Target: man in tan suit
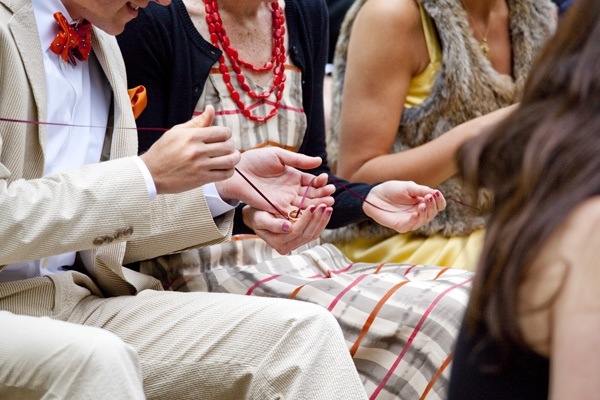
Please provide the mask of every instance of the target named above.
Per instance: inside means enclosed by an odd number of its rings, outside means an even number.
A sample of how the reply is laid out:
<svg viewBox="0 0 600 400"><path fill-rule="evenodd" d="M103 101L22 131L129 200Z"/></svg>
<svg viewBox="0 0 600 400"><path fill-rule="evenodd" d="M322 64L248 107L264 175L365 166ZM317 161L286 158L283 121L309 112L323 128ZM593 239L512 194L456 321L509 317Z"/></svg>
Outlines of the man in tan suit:
<svg viewBox="0 0 600 400"><path fill-rule="evenodd" d="M331 189L322 178L311 184L311 177L287 166L312 169L320 160L271 148L239 154L233 147L228 129L210 126L214 110L208 108L202 116L170 130L145 154L137 158L136 130L126 87L125 69L114 36L147 4L148 0L0 0L0 257L0 398L215 399L225 398L358 399L366 397L336 321L325 309L303 302L213 293L177 293L161 291L157 280L121 267L125 264L229 239L233 211L237 198L260 209L272 211L269 204L233 172L236 165L268 192L277 208L286 211L299 204L300 195L311 185L309 203L331 203ZM68 28L65 41L54 44L61 19L53 13L60 10L67 23L76 22L78 30L91 21L91 54L84 56L88 41ZM72 39L80 44L75 52L61 47Z"/></svg>

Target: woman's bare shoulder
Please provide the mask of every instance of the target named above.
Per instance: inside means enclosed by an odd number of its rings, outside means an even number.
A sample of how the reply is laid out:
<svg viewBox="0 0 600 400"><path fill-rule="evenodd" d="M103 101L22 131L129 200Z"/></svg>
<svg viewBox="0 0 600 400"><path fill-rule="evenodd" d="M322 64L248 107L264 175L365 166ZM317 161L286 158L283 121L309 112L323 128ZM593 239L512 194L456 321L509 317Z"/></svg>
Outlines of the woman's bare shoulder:
<svg viewBox="0 0 600 400"><path fill-rule="evenodd" d="M378 27L383 27L401 32L408 32L414 29L421 29L419 9L416 0L397 0L393 1L385 0L367 0L358 12L357 17L357 21L363 19L370 24L372 29L378 29ZM390 44L394 42L394 38L390 37Z"/></svg>
<svg viewBox="0 0 600 400"><path fill-rule="evenodd" d="M564 233L564 239L566 247L578 251L583 249L590 250L593 244L600 246L600 196L595 196L582 203L572 211L567 220ZM600 254L600 247L596 247L592 249Z"/></svg>
<svg viewBox="0 0 600 400"><path fill-rule="evenodd" d="M521 308L521 324L526 341L540 354L550 355L550 316L558 309L577 310L596 305L597 288L600 283L600 269L597 264L600 254L600 195L582 203L571 212L565 221L545 244L520 288ZM592 300L586 293L594 293Z"/></svg>
<svg viewBox="0 0 600 400"><path fill-rule="evenodd" d="M586 274L586 268L600 269L595 267L596 260L600 258L600 196L596 196L583 202L571 211L565 220L543 246L540 253L536 258L532 271L537 280L542 275L551 276L562 282L565 272L565 266L569 269L568 273L577 275Z"/></svg>
<svg viewBox="0 0 600 400"><path fill-rule="evenodd" d="M350 39L352 47L360 52L366 60L379 60L384 57L384 62L389 63L393 70L385 73L399 72L401 67L411 72L415 72L422 63L421 58L428 55L422 27L419 7L415 0L367 0L359 10L353 23ZM375 62L377 68L382 67L381 63Z"/></svg>
<svg viewBox="0 0 600 400"><path fill-rule="evenodd" d="M546 267L545 273L552 271L552 264L568 268L566 278L579 282L587 281L591 284L600 284L600 269L597 264L597 260L600 259L600 196L596 196L581 203L568 215L565 221L545 245L539 258Z"/></svg>

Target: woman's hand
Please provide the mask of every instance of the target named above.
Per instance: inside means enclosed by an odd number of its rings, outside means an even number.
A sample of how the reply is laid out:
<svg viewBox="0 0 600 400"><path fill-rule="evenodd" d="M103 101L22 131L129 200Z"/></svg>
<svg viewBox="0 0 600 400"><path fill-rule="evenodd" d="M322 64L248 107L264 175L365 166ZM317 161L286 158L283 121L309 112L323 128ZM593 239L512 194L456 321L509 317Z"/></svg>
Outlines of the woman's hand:
<svg viewBox="0 0 600 400"><path fill-rule="evenodd" d="M255 208L272 213L277 213L273 206L286 215L293 208L305 208L311 205L325 204L330 207L334 201L332 195L335 190L334 186L327 183L327 174L316 176L299 170L316 168L321 162L320 157L311 157L274 147L267 147L243 152L236 171L230 179L215 183L220 195L224 200L231 199L237 199ZM272 204L267 201L244 178L245 176Z"/></svg>
<svg viewBox="0 0 600 400"><path fill-rule="evenodd" d="M279 253L284 255L304 244L312 241L318 238L330 219L332 212L332 208L323 203L317 206L311 205L303 210L301 214L296 221L292 221L284 219L279 216L272 213L263 211L247 206L243 208L243 219L245 224L249 227L253 229L256 234Z"/></svg>
<svg viewBox="0 0 600 400"><path fill-rule="evenodd" d="M402 233L414 230L427 224L441 211L446 208L446 201L440 191L408 181L387 181L374 187L368 195L363 207L364 212L375 221L382 225Z"/></svg>

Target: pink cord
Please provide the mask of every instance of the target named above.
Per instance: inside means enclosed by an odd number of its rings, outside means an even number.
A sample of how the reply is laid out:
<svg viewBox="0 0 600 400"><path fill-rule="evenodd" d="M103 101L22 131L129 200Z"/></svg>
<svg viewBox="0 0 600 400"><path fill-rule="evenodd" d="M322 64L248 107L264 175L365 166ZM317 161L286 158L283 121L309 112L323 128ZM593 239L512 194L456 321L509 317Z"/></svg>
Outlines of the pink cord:
<svg viewBox="0 0 600 400"><path fill-rule="evenodd" d="M37 125L64 126L73 127L107 129L103 126L93 126L50 122L46 122L4 118L0 117L0 121L16 123L23 123ZM377 209L388 212L395 212L397 211L387 210L372 203L362 196L351 189L329 177L328 181L348 192L357 198ZM288 220L291 218L280 210L238 169L236 167L235 170L243 179L247 181L254 190L283 217ZM142 131L158 131L165 132L169 130L165 128L152 128L134 127L132 128L124 127L119 129ZM458 200L450 197L446 197L447 200L452 201L458 204L475 210L480 210L478 208ZM302 210L304 202L307 197L310 186L316 177L313 177L302 198L300 203L299 210Z"/></svg>

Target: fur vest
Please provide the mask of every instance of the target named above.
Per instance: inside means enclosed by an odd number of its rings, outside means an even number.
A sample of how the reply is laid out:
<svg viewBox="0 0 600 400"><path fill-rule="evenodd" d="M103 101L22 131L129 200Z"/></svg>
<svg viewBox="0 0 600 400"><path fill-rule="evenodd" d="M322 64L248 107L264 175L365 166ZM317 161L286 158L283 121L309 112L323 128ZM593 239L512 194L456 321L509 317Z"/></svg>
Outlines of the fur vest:
<svg viewBox="0 0 600 400"><path fill-rule="evenodd" d="M419 106L404 109L396 140L391 151L398 152L419 146L441 135L458 124L519 101L526 78L536 53L554 31L556 22L555 8L550 0L507 0L510 11L510 31L512 42L513 64L513 78L497 73L480 50L479 44L470 32L467 15L459 0L417 0L422 2L423 6L434 22L442 49L442 67L437 75L431 92ZM360 8L368 0L356 0L346 16L337 44L333 72L332 126L327 139L327 147L330 164L335 165L337 161L340 112L349 37L354 20ZM428 225L418 230L418 234L427 236L438 233L447 236L466 235L485 225L485 214L469 207L448 200L447 207ZM346 227L325 232L324 239L328 241L350 240L359 237L391 237L395 232L371 221L367 221ZM472 197L466 190L460 179L455 176L445 181L438 187L445 196L471 205ZM491 197L481 193L478 208L484 210Z"/></svg>

